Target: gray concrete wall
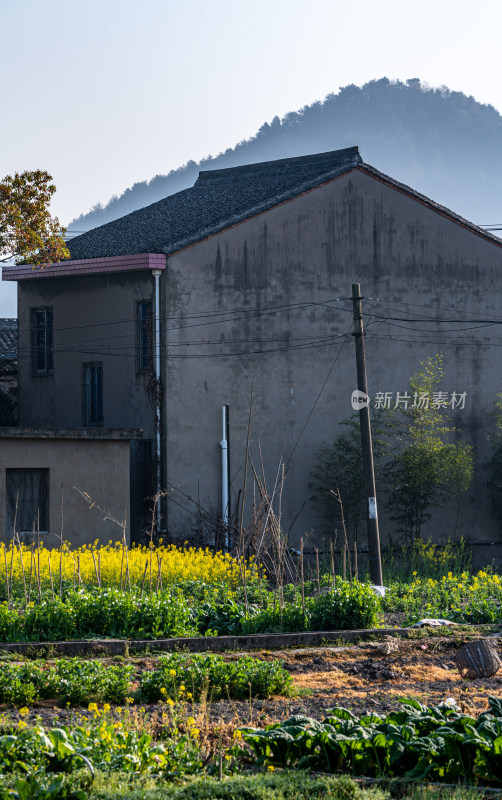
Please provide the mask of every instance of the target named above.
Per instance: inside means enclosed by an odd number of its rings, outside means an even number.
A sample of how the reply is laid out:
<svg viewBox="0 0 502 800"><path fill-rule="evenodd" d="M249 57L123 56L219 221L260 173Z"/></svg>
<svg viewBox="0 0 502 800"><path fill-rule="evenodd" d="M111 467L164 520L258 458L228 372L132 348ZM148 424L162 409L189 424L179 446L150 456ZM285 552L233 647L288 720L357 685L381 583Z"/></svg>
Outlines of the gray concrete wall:
<svg viewBox="0 0 502 800"><path fill-rule="evenodd" d="M110 511L113 516L120 521L124 519L124 511L129 508L129 441L13 438L1 438L0 443L0 541L7 541L13 534L6 531L6 469L13 468L49 469L49 481L50 503L49 514L50 536L44 536L44 545L56 548L60 534L61 485L63 485L63 537L75 547L90 544L97 540L103 544L121 539L122 531L116 524L103 519L105 515L96 509L89 510L89 506L74 487L88 493L95 503Z"/></svg>
<svg viewBox="0 0 502 800"><path fill-rule="evenodd" d="M150 272L139 272L77 277L29 279L18 283L19 345L19 424L40 427L60 426L65 427L79 427L82 423L82 362L103 361L103 425L110 427L139 427L143 427L145 438L152 437L154 416L147 397L148 375L136 374L136 349L135 304L137 300L151 299L154 289L154 280ZM32 376L30 370L30 308L48 306L53 308L54 342L54 374L49 376Z"/></svg>
<svg viewBox="0 0 502 800"><path fill-rule="evenodd" d="M231 470L234 492L242 486L251 379L255 381L250 453L258 469L260 442L268 487L273 486L280 458L288 464L282 503L284 522L293 543L312 530L319 537L323 528L308 485L319 448L340 433L340 422L351 415L350 396L356 380L350 295L352 282L361 282L367 326L367 350L369 393L405 391L419 360L443 351L446 371L443 389L468 392L466 408L454 417L463 437L474 447L478 465L475 482L460 517L462 534L479 541L502 541L491 511L485 484L494 398L502 386L498 352L499 327L477 328L459 335L464 323L450 325L428 322L416 326L387 317L502 318L502 248L358 170L169 257L167 271L161 278L163 413L163 484L172 492L167 507L169 529L181 537L197 529L196 502L215 515L219 511L221 404L231 403ZM81 363L102 359L104 371L104 425L142 428L146 439L153 437L153 410L148 402L145 377L135 373L134 300L150 297L154 289L151 273L31 280L19 283L20 373L20 425L81 425ZM29 308L45 305L54 307L55 376L42 378L29 375ZM443 539L453 532L454 522L447 511L428 530ZM381 529L384 540L394 528L384 516ZM251 480L246 499L246 519L253 503ZM485 561L501 552L490 548L483 553ZM331 374L313 411L314 402L331 369ZM311 419L296 444L309 414Z"/></svg>
<svg viewBox="0 0 502 800"><path fill-rule="evenodd" d="M230 402L233 490L242 485L250 387L254 377L254 402L251 441L253 462L258 466L258 441L262 449L268 486L272 487L281 457L288 465L283 501L284 525L295 542L311 530L322 530L307 484L320 446L340 433L339 423L351 415L350 394L357 385L352 337L320 346L307 347L316 338L348 333L351 327L351 283L361 282L368 333L366 344L369 391L404 391L420 360L443 351L446 374L442 389L468 393L466 407L454 416L464 438L472 445L480 468L462 514L460 532L476 540L501 541L500 531L491 513L485 485L494 399L502 387L497 328L478 328L459 337L458 324L390 322L378 318L422 315L454 319L502 317L502 249L410 197L357 170L168 258L166 293L167 313L182 315L181 326L164 333L166 403L165 407L167 479L177 503L185 503L187 512L170 503L168 526L179 533L196 526L193 503L183 498L180 491L199 500L206 509L218 507L220 472L221 404ZM443 538L453 533L454 523L449 513L428 530ZM312 407L336 357L336 364L313 413ZM296 449L292 452L309 413L313 414ZM383 517L383 540L394 527ZM280 309L291 304L309 304L295 309ZM483 555L500 557L496 547ZM249 491L246 500L248 512L253 499Z"/></svg>

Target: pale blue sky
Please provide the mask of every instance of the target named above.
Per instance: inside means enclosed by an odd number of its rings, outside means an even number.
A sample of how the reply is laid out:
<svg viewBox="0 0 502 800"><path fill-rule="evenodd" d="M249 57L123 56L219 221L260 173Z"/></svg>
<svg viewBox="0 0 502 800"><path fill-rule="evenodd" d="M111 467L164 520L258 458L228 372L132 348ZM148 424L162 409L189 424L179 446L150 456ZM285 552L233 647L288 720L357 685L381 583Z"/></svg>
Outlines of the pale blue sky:
<svg viewBox="0 0 502 800"><path fill-rule="evenodd" d="M500 32L502 28L501 0L420 0L360 0L353 2L334 0L146 0L0 0L0 30L3 38L0 71L1 110L0 176L25 169L47 169L54 177L58 191L52 209L64 223L136 182L225 149L254 134L263 122L313 102L349 83L361 84L373 78L418 78L431 84L460 90L502 111L502 83L500 79ZM0 315L13 314L12 293L0 283Z"/></svg>

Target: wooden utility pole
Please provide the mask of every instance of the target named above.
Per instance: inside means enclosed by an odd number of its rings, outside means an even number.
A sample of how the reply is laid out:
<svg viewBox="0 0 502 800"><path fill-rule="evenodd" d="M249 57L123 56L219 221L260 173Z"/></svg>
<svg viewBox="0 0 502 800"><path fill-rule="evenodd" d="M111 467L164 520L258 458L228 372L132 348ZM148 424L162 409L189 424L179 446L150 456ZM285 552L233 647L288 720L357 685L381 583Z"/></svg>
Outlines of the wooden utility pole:
<svg viewBox="0 0 502 800"><path fill-rule="evenodd" d="M369 403L364 346L364 336L360 284L352 284L353 313L355 329L354 333L356 350L357 380L357 387L360 393L364 393L359 402L360 428L363 466L365 485L368 540L370 577L373 584L380 586L383 584L378 519L375 484Z"/></svg>

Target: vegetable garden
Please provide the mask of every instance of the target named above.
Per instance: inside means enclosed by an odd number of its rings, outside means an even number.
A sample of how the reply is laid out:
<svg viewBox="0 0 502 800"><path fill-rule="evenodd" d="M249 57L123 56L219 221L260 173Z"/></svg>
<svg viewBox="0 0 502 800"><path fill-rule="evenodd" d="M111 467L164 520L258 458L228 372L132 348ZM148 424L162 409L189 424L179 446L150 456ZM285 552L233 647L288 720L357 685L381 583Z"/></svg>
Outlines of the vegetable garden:
<svg viewBox="0 0 502 800"><path fill-rule="evenodd" d="M389 581L386 597L379 597L366 580L346 579L318 560L308 574L300 563L295 583L269 581L261 564L209 551L169 546L125 548L113 545L75 550L28 547L19 542L0 549L0 642L50 642L111 637L152 641L149 656L53 659L49 647L43 660L0 651L0 798L131 797L347 797L386 798L401 791L388 786L362 788L353 779L424 781L502 787L502 693L498 680L463 682L454 667L452 654L466 636L458 631L431 640L418 633L404 644L376 642L350 648L328 647L318 651L218 655L181 652L155 655L155 639L170 637L209 637L277 632L348 630L412 624L419 618L436 616L464 625L501 623L502 581L493 571L464 572Z"/></svg>

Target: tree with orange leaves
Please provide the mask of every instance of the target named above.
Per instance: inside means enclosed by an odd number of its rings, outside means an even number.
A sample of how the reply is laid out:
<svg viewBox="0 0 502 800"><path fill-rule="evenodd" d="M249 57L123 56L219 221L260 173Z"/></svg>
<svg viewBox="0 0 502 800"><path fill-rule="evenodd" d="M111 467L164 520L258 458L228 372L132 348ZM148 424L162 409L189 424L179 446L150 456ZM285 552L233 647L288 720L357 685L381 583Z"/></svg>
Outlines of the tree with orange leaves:
<svg viewBox="0 0 502 800"><path fill-rule="evenodd" d="M61 226L57 218L51 216L49 209L50 201L56 189L48 172L37 170L8 175L0 181L0 260L7 260L13 256L19 262L40 266L68 259L70 255L64 240L66 229Z"/></svg>

